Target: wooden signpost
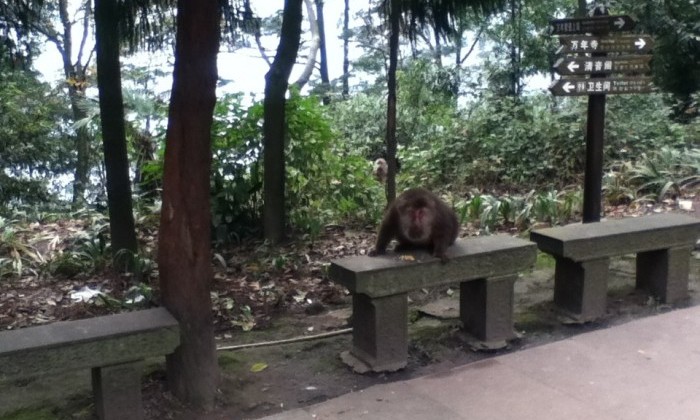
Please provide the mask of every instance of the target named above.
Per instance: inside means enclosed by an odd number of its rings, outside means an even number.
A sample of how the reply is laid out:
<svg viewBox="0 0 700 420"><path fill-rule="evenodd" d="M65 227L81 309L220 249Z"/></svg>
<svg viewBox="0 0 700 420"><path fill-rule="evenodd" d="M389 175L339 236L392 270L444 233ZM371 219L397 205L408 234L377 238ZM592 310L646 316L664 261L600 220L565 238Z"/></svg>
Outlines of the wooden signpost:
<svg viewBox="0 0 700 420"><path fill-rule="evenodd" d="M561 45L557 52L559 56L552 68L563 77L552 83L549 89L554 96L588 96L588 115L586 141L586 163L584 188L583 223L596 222L600 221L601 205L605 103L606 94L621 94L647 93L652 91L652 81L648 74L651 70L650 63L652 56L647 54L653 47L653 39L649 36L637 34L619 34L634 28L636 23L629 15L607 15L607 11L602 11L600 16L560 19L550 21L552 35L560 35L559 40Z"/></svg>

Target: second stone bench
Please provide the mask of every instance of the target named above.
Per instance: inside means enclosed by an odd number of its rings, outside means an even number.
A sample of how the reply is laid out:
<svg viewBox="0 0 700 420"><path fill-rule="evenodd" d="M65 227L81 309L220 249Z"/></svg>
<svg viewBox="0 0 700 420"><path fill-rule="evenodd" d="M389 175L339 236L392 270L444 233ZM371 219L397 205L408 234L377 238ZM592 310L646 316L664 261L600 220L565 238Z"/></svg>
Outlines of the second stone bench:
<svg viewBox="0 0 700 420"><path fill-rule="evenodd" d="M536 260L536 246L532 242L504 235L461 239L447 250L450 261L444 264L424 252L389 254L377 257L357 256L338 259L331 262L329 274L331 279L347 287L352 294L353 304L353 348L344 354L344 360L358 371L393 371L406 367L408 352L408 293L425 288L460 282L460 316L464 330L486 343L504 342L514 337L513 326L513 288L518 272L531 266Z"/></svg>

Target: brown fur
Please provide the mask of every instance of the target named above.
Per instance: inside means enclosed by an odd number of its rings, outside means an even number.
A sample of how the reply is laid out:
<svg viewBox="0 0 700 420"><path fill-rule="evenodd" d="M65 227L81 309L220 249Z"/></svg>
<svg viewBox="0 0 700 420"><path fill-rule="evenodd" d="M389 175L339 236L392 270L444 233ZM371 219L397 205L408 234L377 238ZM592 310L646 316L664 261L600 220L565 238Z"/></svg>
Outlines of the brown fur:
<svg viewBox="0 0 700 420"><path fill-rule="evenodd" d="M397 197L391 204L386 211L380 226L375 248L370 251L369 256L384 254L392 239L397 239L398 243L396 250L414 247L425 247L431 250L433 256L440 258L443 263L448 260L446 253L447 248L455 242L459 232L458 220L453 210L436 195L423 188L414 188L406 191Z"/></svg>

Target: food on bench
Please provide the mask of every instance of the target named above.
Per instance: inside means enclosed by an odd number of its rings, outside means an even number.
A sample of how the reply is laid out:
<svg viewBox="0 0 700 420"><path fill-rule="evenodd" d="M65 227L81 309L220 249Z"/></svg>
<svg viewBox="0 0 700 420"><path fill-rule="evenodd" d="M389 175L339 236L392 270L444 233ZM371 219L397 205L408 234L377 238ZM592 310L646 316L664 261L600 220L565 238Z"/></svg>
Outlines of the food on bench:
<svg viewBox="0 0 700 420"><path fill-rule="evenodd" d="M443 263L448 260L446 253L447 248L455 242L459 231L458 220L453 210L436 195L423 188L414 188L404 192L395 199L388 208L381 223L375 247L368 255L372 256L384 254L392 239L397 239L398 243L396 250L412 247L425 247L431 250L433 256L440 258Z"/></svg>

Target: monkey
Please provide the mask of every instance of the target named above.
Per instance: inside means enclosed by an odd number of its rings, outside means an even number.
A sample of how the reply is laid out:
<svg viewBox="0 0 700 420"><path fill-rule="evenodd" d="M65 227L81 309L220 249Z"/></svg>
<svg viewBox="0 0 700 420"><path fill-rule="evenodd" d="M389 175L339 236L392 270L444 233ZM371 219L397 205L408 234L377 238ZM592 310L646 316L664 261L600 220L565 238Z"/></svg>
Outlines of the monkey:
<svg viewBox="0 0 700 420"><path fill-rule="evenodd" d="M388 164L384 158L379 158L374 161L372 173L376 180L382 184L386 182L388 171Z"/></svg>
<svg viewBox="0 0 700 420"><path fill-rule="evenodd" d="M423 188L414 188L405 191L396 198L387 209L380 225L375 247L369 252L370 256L385 254L387 247L392 239L397 239L398 245L395 250L405 249L413 247L425 247L431 250L432 255L440 259L442 263L447 262L446 249L456 241L459 231L459 224L455 212L435 194Z"/></svg>

